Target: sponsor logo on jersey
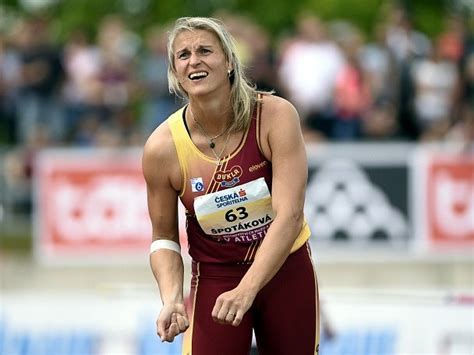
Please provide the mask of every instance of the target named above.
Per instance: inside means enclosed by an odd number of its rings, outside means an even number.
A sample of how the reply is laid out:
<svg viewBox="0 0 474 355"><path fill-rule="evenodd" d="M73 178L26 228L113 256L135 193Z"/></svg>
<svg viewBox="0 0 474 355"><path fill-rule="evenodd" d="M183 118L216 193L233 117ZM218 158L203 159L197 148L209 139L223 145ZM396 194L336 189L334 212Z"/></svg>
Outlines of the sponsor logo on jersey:
<svg viewBox="0 0 474 355"><path fill-rule="evenodd" d="M239 192L235 192L222 195L218 196L216 196L214 200L217 208L220 208L236 204L247 201L248 200L246 191L244 189L240 189Z"/></svg>
<svg viewBox="0 0 474 355"><path fill-rule="evenodd" d="M214 175L214 180L219 183L222 187L231 187L235 185L239 182L243 172L242 168L239 166L234 166L228 170L218 170Z"/></svg>
<svg viewBox="0 0 474 355"><path fill-rule="evenodd" d="M268 162L269 161L263 161L259 163L254 165L250 166L248 170L250 171L248 172L254 172L258 170L267 166Z"/></svg>

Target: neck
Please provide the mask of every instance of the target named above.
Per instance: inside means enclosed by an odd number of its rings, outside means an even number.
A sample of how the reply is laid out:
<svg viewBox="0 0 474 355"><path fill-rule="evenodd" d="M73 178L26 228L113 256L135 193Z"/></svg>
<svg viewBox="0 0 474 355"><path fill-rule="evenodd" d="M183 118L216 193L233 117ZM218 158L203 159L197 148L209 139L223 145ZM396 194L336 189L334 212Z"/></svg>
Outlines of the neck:
<svg viewBox="0 0 474 355"><path fill-rule="evenodd" d="M227 104L222 104L222 102L209 102L205 103L193 101L190 101L189 106L189 112L191 120L197 121L205 130L210 136L216 135L227 129L232 124L233 114L231 106Z"/></svg>
<svg viewBox="0 0 474 355"><path fill-rule="evenodd" d="M194 113L191 104L189 107L189 112L192 119L195 124L204 136L206 137L209 147L213 153L217 160L217 164L220 164L221 158L224 152L228 142L230 136L230 132L229 130L230 126L228 125L220 132L214 135L206 130L196 117ZM226 137L224 145L219 155L214 149L216 145L216 140L224 136Z"/></svg>

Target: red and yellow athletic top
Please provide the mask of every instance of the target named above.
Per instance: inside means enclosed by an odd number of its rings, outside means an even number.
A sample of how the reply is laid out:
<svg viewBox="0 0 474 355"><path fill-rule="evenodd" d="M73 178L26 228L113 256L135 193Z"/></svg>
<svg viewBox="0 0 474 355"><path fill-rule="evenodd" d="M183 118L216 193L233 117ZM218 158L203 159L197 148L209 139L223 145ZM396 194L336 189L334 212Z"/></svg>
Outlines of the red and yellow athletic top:
<svg viewBox="0 0 474 355"><path fill-rule="evenodd" d="M178 156L183 182L180 198L186 210L186 226L190 255L195 262L226 263L251 263L273 219L273 213L271 203L272 165L261 152L259 138L261 104L257 104L253 114L250 126L238 146L233 152L222 159L219 165L216 159L206 156L195 146L190 137L184 119L185 107L179 110L169 117L168 121ZM305 221L291 251L295 251L307 241L310 235L310 229Z"/></svg>

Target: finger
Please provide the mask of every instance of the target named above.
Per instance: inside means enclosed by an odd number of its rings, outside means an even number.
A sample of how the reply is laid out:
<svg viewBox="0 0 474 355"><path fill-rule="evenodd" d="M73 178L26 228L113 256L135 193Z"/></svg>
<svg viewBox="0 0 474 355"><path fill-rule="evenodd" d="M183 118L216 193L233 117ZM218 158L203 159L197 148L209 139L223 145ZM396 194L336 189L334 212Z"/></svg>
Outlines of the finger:
<svg viewBox="0 0 474 355"><path fill-rule="evenodd" d="M214 321L218 321L218 315L222 307L222 303L223 303L221 299L219 298L218 297L212 311L212 319L213 317Z"/></svg>
<svg viewBox="0 0 474 355"><path fill-rule="evenodd" d="M231 311L228 311L226 315L224 321L225 319L225 323L229 324L233 323L234 319L235 319L236 313Z"/></svg>
<svg viewBox="0 0 474 355"><path fill-rule="evenodd" d="M179 314L178 314L176 318L177 318L177 322L176 322L178 326L180 332L184 332L189 326L189 323L186 317Z"/></svg>
<svg viewBox="0 0 474 355"><path fill-rule="evenodd" d="M157 333L161 340L162 341L164 341L166 338L167 330L166 332L167 325L164 321L158 320L157 323Z"/></svg>
<svg viewBox="0 0 474 355"><path fill-rule="evenodd" d="M244 313L243 312L239 310L234 317L232 322L232 326L239 326L243 318Z"/></svg>
<svg viewBox="0 0 474 355"><path fill-rule="evenodd" d="M227 313L227 311L228 307L222 307L222 306L214 311L213 312L213 318L215 322L222 323L224 320Z"/></svg>
<svg viewBox="0 0 474 355"><path fill-rule="evenodd" d="M176 336L180 333L177 323L171 323L170 327L169 327L167 332L166 341L171 342L173 341Z"/></svg>
<svg viewBox="0 0 474 355"><path fill-rule="evenodd" d="M216 320L218 323L223 324L227 323L226 320L227 315L228 317L229 308L228 306L225 306L221 307L217 315Z"/></svg>

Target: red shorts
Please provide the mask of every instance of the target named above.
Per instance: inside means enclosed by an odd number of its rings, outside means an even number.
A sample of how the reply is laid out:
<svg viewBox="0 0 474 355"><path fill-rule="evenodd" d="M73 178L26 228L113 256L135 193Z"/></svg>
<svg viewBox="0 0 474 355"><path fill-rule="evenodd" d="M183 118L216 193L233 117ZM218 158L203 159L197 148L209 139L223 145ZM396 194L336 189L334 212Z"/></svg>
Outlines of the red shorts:
<svg viewBox="0 0 474 355"><path fill-rule="evenodd" d="M319 342L319 301L317 279L313 265L308 244L307 243L289 256L278 272L272 279L257 295L252 306L246 314L238 327L216 323L211 315L216 299L219 295L236 287L250 265L232 265L193 263L193 275L191 285L190 314L191 326L184 334L183 355L248 355L251 349L252 331L254 331L260 355L286 355L290 354L307 355L318 354Z"/></svg>

